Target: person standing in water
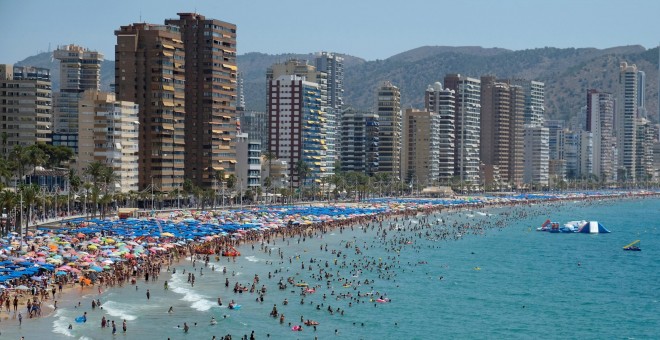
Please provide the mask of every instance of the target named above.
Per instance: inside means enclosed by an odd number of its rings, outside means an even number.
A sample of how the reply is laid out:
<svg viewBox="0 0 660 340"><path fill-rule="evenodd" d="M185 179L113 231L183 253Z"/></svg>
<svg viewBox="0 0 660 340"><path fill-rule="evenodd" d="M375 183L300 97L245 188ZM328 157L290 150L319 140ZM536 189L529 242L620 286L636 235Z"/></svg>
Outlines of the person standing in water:
<svg viewBox="0 0 660 340"><path fill-rule="evenodd" d="M127 322L125 318L123 321L122 329L123 327L123 332L126 333L127 329Z"/></svg>
<svg viewBox="0 0 660 340"><path fill-rule="evenodd" d="M146 296L149 301L150 298L150 293L149 289L147 289Z"/></svg>

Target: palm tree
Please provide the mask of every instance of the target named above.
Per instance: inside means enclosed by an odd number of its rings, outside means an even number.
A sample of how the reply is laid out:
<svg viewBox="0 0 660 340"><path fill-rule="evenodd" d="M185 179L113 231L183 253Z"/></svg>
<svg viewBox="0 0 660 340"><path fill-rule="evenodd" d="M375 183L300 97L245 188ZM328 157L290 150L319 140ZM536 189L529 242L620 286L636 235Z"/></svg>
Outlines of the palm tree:
<svg viewBox="0 0 660 340"><path fill-rule="evenodd" d="M272 161L276 159L277 158L275 153L271 151L269 151L264 154L265 161L266 159L268 166L268 178L272 177ZM271 187L267 186L267 190L268 189Z"/></svg>
<svg viewBox="0 0 660 340"><path fill-rule="evenodd" d="M114 186L120 179L117 173L115 173L114 168L108 166L102 165L100 176L100 180L104 183L104 197L106 196L113 197L110 194L111 191L114 191ZM104 216L107 208L106 203L102 204L103 210L103 214ZM110 198L110 202L112 201Z"/></svg>
<svg viewBox="0 0 660 340"><path fill-rule="evenodd" d="M187 199L187 203L188 207L190 204L190 195L194 193L195 191L195 186L191 179L185 179L183 185L183 192Z"/></svg>
<svg viewBox="0 0 660 340"><path fill-rule="evenodd" d="M301 196L300 196L302 199L302 193L304 189L306 182L307 176L308 176L310 172L310 168L304 160L300 159L296 164L296 173L298 174L299 178L299 182L298 186L300 191L299 191Z"/></svg>
<svg viewBox="0 0 660 340"><path fill-rule="evenodd" d="M17 207L18 203L17 195L13 192L8 190L0 190L0 213L6 213L8 217L11 216L11 212ZM9 229L9 225L7 225L7 228L0 233L0 236L5 236ZM16 218L16 216L13 217ZM6 220L9 221L9 219ZM19 214L14 214L17 215Z"/></svg>
<svg viewBox="0 0 660 340"><path fill-rule="evenodd" d="M40 189L36 184L22 184L19 189L22 196L22 200L27 210L27 214L26 235L27 237L27 233L29 224L33 214L33 206L38 200ZM21 212L21 216L23 216L23 212Z"/></svg>
<svg viewBox="0 0 660 340"><path fill-rule="evenodd" d="M222 202L224 202L224 184L226 179L226 175L224 170L216 170L215 173L215 177L217 181L219 181L220 186L221 184L223 199L222 197ZM214 205L215 207L215 197L217 197L217 192L215 187L214 189L213 198Z"/></svg>
<svg viewBox="0 0 660 340"><path fill-rule="evenodd" d="M31 145L26 148L28 165L32 167L33 171L38 166L46 164L48 160L48 155L37 145Z"/></svg>

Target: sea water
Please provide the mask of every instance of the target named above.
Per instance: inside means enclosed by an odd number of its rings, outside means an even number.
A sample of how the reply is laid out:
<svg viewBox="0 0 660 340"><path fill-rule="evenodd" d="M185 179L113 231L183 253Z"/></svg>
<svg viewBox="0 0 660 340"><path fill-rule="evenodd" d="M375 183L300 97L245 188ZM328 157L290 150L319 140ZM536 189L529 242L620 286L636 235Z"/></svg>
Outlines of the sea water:
<svg viewBox="0 0 660 340"><path fill-rule="evenodd" d="M272 254L262 251L259 246L240 246L241 258L213 260L206 267L198 260L194 269L189 258L173 265L177 274L163 272L158 281L113 288L100 294L87 290L57 304L61 307L49 317L23 320L23 325L0 323L1 338L111 339L111 328L100 329L101 316L116 322L118 331L115 339L203 339L230 334L237 339L254 331L257 339L320 339L337 338L355 339L516 338L657 338L660 334L659 252L660 230L659 226L660 199L629 199L584 202L568 202L557 205L541 204L526 207L486 209L437 214L428 218L417 217L397 222L404 230L389 233L386 241L376 238L376 228L336 229L313 239L278 239L266 246ZM547 218L562 223L572 220L597 220L613 233L607 234L552 234L535 231ZM484 226L483 230L468 229L446 241L404 228L429 222L436 231L456 225ZM328 260L333 273L338 270L354 284L347 288L333 280L329 289L324 282L311 279ZM233 283L251 284L256 273L268 290L261 303L257 293L234 294ZM288 277L322 287L302 298L299 288L288 284L287 290L278 290L277 282ZM386 295L392 302L380 304L363 297L360 303L347 299L335 299L340 294L369 293ZM320 322L316 329L303 325L303 332L294 332L289 325L301 324L300 317ZM625 252L622 246L641 238L642 252ZM333 265L335 258L339 263L355 261L366 267L341 269ZM284 325L268 315L274 304L285 317ZM91 309L91 299L101 299L103 309ZM243 307L231 311L226 305L233 299ZM195 270L195 286L187 282L187 273ZM73 320L87 311L87 323L77 323ZM327 312L328 305L343 310L344 314ZM377 269L380 262L393 265L390 270ZM342 251L340 256L321 249L326 247ZM127 319L128 331L123 333L120 326ZM277 255L278 249L284 250L283 264ZM191 327L187 335L183 331L184 322ZM356 285L366 279L373 280L372 284ZM356 254L354 246L359 246L363 254ZM164 289L163 280L168 280L169 290ZM218 321L216 325L209 324L212 316ZM231 284L227 289L224 284L227 278ZM218 296L224 305L217 305ZM146 299L147 288L152 295Z"/></svg>

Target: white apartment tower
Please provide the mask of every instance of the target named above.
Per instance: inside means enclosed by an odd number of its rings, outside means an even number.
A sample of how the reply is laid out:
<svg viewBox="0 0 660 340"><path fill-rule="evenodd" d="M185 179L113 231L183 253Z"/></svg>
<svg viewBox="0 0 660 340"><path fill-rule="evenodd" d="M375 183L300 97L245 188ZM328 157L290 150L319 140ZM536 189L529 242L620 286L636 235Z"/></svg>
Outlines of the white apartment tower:
<svg viewBox="0 0 660 340"><path fill-rule="evenodd" d="M616 123L616 132L618 155L618 164L617 175L619 179L624 181L633 180L636 173L636 128L638 101L638 70L635 64L630 65L623 61L620 65L618 96L615 121Z"/></svg>
<svg viewBox="0 0 660 340"><path fill-rule="evenodd" d="M86 48L70 44L71 45L59 46L53 53L53 58L60 61L60 91L53 94L53 145L60 145L72 148L77 155L78 152L78 143L79 121L78 102L84 90L100 90L100 70L104 55Z"/></svg>
<svg viewBox="0 0 660 340"><path fill-rule="evenodd" d="M79 140L77 169L81 173L91 162L98 161L113 169L118 178L117 182L109 188L109 192L120 192L125 193L138 190L138 140L138 114L139 110L138 105L132 102L116 100L115 94L93 90L88 90L80 95L78 113Z"/></svg>
<svg viewBox="0 0 660 340"><path fill-rule="evenodd" d="M448 89L444 89L440 82L436 82L432 85L429 85L425 93L425 106L426 110L437 114L438 147L437 149L438 153L438 181L443 182L447 182L451 180L454 175L455 153L455 91Z"/></svg>
<svg viewBox="0 0 660 340"><path fill-rule="evenodd" d="M587 93L587 108L586 115L585 130L592 133L593 139L593 173L603 181L610 182L615 179L616 171L614 167L614 154L615 142L613 130L614 118L614 99L612 94L591 89Z"/></svg>
<svg viewBox="0 0 660 340"><path fill-rule="evenodd" d="M549 185L549 129L543 126L535 125L525 125L524 140L524 183L545 186Z"/></svg>
<svg viewBox="0 0 660 340"><path fill-rule="evenodd" d="M463 76L459 74L449 74L445 76L445 86L455 92L455 162L454 173L463 182L473 186L480 184L480 138L481 82L479 79Z"/></svg>

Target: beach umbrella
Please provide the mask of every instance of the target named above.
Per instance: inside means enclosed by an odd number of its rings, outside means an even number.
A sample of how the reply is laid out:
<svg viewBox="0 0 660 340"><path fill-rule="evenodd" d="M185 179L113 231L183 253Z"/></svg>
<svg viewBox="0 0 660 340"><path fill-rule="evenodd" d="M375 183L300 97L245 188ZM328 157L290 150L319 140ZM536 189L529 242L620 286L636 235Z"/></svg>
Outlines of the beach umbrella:
<svg viewBox="0 0 660 340"><path fill-rule="evenodd" d="M30 288L24 285L20 285L16 287L13 288L16 290L29 290Z"/></svg>

